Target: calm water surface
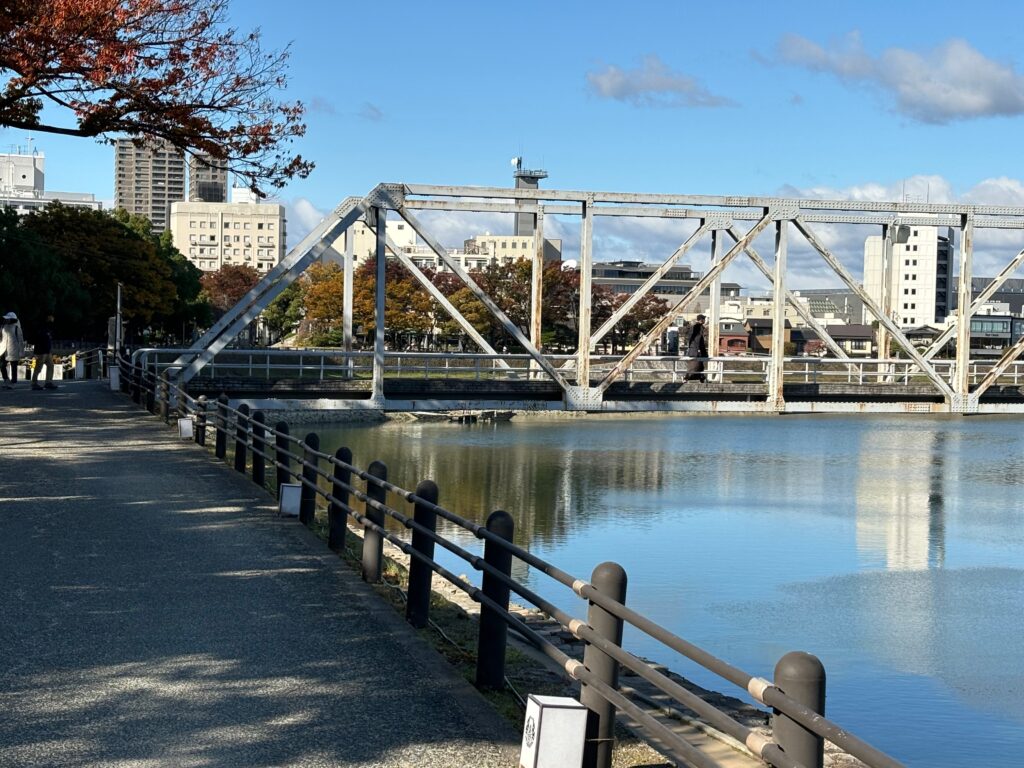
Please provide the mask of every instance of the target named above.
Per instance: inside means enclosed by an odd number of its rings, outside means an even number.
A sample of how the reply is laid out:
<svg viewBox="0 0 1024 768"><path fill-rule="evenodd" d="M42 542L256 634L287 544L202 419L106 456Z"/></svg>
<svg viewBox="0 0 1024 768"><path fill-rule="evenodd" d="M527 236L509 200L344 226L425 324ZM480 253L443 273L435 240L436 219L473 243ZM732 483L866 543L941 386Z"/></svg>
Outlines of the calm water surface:
<svg viewBox="0 0 1024 768"><path fill-rule="evenodd" d="M439 482L442 505L481 522L492 509L507 509L517 521L516 541L582 578L603 560L616 560L628 570L630 604L689 640L757 675L771 678L775 661L788 650L808 650L823 659L828 675L828 715L912 766L1007 766L1024 764L1024 420L1004 418L842 417L715 417L530 421L467 427L441 423L318 428L325 450L348 444L362 467L375 458L387 462L390 480L409 488L425 477ZM731 687L627 628L627 648L664 662L701 684L738 695ZM531 586L580 616L579 602L550 580L530 578ZM477 541L464 535L459 540L475 550ZM459 574L471 570L448 560Z"/></svg>

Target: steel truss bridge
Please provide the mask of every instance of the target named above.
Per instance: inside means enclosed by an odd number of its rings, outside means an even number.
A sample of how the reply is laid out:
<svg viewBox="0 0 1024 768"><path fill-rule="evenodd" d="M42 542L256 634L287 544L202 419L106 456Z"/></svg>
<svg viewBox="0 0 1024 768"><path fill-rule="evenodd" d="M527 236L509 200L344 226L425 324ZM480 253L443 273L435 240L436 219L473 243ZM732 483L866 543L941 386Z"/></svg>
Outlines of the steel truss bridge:
<svg viewBox="0 0 1024 768"><path fill-rule="evenodd" d="M381 183L366 196L346 198L252 290L186 351L143 353L171 377L195 390L216 384L261 407L301 403L307 407L430 410L498 407L579 411L661 410L778 413L811 411L970 413L1024 413L1023 370L1017 362L1024 349L1024 336L994 361L971 359L970 319L1024 261L1021 249L975 299L970 292L975 229L1024 230L1024 208L835 200L651 194ZM361 219L376 233L376 317L385 317L385 259L396 258L480 348L475 355L431 355L387 352L383 324L376 324L373 352L361 353L352 349L353 237L347 237L344 255L333 250L341 235ZM741 257L749 259L773 287L771 356L711 358L707 383L683 382L678 359L650 357L650 351L668 328L706 292L710 293L708 349L718 350L720 287L724 269ZM519 329L437 240L416 214L422 211L530 214L536 222L529 329ZM328 253L344 264L344 349L295 353L231 350L228 345L303 271ZM892 318L893 246L912 225L958 230L958 307L954 322L923 351L916 349ZM691 220L697 228L648 279L599 329L591 330L592 248L595 218L610 216ZM852 359L788 287L787 257L790 236L802 238L861 300L879 326L878 350L889 350L889 338L901 348L901 359ZM540 352L544 222L551 215L578 217L580 224L578 334L577 353L554 357ZM596 346L664 274L705 237L711 240L711 266L629 352L617 357L595 355ZM498 354L387 234L387 213L395 212L466 286L526 352L522 355ZM869 296L817 233L823 226L871 225L881 229L884 294L880 303ZM783 352L787 302L823 341L831 356L825 359L787 358ZM774 253L765 259L752 244L766 230L774 231ZM936 359L936 354L955 341L955 359ZM287 354L306 357L296 364Z"/></svg>

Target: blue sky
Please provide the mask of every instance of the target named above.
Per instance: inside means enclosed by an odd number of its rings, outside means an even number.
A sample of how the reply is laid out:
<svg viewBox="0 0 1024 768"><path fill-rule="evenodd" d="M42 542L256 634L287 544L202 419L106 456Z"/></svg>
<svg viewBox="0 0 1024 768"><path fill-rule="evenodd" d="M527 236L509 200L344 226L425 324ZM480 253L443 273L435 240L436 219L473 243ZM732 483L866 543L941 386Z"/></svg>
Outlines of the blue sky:
<svg viewBox="0 0 1024 768"><path fill-rule="evenodd" d="M308 1L236 0L231 18L241 30L260 26L267 47L291 46L289 97L307 104L308 133L297 146L318 167L308 179L292 182L278 197L290 207L289 234L297 237L345 196L363 194L381 181L503 186L511 184L509 160L514 154L549 172L549 188L739 195L774 194L895 199L906 193L920 199L1024 205L1019 141L1024 127L1024 62L1018 54L1024 7L1013 3L891 2L821 3L561 2L538 3L401 2L366 4ZM36 134L36 145L47 154L47 189L92 192L105 201L112 198L112 150L90 142ZM631 248L630 255L667 257L677 233L646 231ZM24 142L25 131L0 130L0 147Z"/></svg>

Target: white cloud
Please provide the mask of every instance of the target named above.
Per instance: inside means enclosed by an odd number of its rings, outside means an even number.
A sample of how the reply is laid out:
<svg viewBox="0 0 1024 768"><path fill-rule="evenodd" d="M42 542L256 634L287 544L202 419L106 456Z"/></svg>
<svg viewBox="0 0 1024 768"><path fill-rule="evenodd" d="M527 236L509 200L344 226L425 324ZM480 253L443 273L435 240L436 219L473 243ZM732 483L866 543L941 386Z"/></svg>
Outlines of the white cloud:
<svg viewBox="0 0 1024 768"><path fill-rule="evenodd" d="M655 54L644 58L641 67L633 69L623 69L609 64L603 71L587 72L586 77L590 91L599 97L622 101L637 107L661 107L680 108L732 106L734 102L727 98L714 94L692 77L671 70Z"/></svg>
<svg viewBox="0 0 1024 768"><path fill-rule="evenodd" d="M300 197L285 203L285 211L287 226L287 247L289 251L302 240L327 214L327 210L320 210L306 198Z"/></svg>
<svg viewBox="0 0 1024 768"><path fill-rule="evenodd" d="M1024 77L1011 66L986 57L964 40L953 38L924 53L893 47L874 57L865 50L859 32L852 32L839 44L827 48L796 34L785 35L778 43L776 52L778 61L803 67L812 71L830 73L848 83L862 83L888 93L894 99L897 112L922 122L940 124L958 120L995 116L1024 115Z"/></svg>

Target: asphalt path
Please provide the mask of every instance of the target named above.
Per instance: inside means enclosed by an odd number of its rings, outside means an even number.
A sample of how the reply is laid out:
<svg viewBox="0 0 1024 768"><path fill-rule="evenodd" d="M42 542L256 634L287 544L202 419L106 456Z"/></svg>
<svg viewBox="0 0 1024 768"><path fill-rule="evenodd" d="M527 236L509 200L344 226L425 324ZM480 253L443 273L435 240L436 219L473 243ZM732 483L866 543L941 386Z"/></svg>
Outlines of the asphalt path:
<svg viewBox="0 0 1024 768"><path fill-rule="evenodd" d="M519 736L487 706L483 699L317 539L296 522L275 517L271 498L202 448L176 438L171 429L98 381L66 382L56 391L30 391L26 382L0 397L0 766L446 766L517 766Z"/></svg>

